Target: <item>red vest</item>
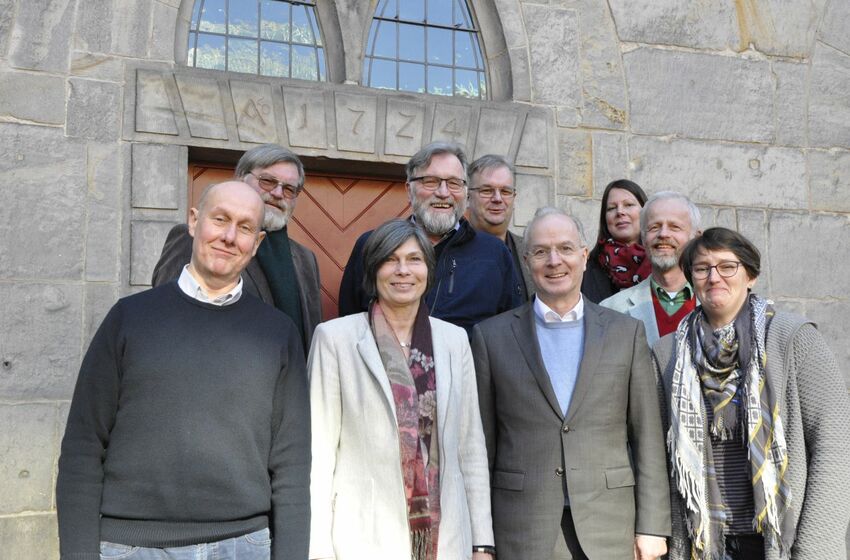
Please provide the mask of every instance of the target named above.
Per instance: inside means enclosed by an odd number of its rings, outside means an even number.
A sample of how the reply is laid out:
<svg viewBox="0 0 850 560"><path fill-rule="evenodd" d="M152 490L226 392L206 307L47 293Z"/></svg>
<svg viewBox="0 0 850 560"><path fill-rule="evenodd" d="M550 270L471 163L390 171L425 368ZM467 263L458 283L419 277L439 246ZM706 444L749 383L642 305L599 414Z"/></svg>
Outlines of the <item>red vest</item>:
<svg viewBox="0 0 850 560"><path fill-rule="evenodd" d="M676 313L669 315L661 304L654 289L650 285L650 289L659 336L662 337L676 330L681 320L695 308L695 297L686 300Z"/></svg>

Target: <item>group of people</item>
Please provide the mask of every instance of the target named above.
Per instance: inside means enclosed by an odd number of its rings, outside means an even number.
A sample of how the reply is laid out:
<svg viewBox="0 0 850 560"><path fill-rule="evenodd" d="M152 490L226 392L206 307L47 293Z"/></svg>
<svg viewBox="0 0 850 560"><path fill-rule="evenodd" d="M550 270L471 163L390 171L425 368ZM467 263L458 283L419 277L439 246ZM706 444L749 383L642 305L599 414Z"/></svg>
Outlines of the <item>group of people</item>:
<svg viewBox="0 0 850 560"><path fill-rule="evenodd" d="M388 221L357 239L340 285L339 318L322 323L316 257L288 236L286 227L304 185L304 168L295 153L272 144L246 151L236 168L236 179L208 187L185 223L170 231L149 290L118 300L97 330L81 367L62 444L56 494L62 559L181 559L576 560L586 559L759 560L843 558L850 511L850 400L834 358L815 326L752 292L761 269L759 250L741 234L725 228L700 229L700 211L685 195L664 190L649 197L631 180L614 181L603 192L598 239L590 247L578 220L556 207L539 208L521 236L509 231L517 191L513 166L502 156L486 155L469 164L460 146L439 142L424 146L405 166L412 217Z"/></svg>

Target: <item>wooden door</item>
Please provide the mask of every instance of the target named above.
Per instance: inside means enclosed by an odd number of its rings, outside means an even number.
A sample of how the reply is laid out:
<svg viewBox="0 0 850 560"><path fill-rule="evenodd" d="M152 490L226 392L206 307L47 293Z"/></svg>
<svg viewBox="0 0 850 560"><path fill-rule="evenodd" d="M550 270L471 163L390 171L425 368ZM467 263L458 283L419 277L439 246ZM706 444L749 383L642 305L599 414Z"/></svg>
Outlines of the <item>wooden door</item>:
<svg viewBox="0 0 850 560"><path fill-rule="evenodd" d="M306 175L304 191L300 194L294 214L288 229L290 237L313 251L317 258L321 279L323 319L327 320L337 316L339 287L344 268L356 240L363 233L394 217L403 217L409 215L410 209L403 178L390 179L327 173L316 173ZM189 206L194 207L206 185L231 179L234 168L211 164L189 164Z"/></svg>

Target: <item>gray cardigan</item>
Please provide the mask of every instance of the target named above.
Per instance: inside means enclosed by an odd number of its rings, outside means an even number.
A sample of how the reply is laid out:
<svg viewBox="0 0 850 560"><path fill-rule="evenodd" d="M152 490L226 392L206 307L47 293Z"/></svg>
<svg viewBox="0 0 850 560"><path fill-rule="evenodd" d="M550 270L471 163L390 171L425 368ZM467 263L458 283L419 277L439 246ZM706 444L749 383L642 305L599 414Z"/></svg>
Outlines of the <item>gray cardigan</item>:
<svg viewBox="0 0 850 560"><path fill-rule="evenodd" d="M780 411L785 429L789 460L786 476L792 493L792 500L788 514L793 518L796 532L790 557L796 560L840 560L846 558L845 535L850 517L850 399L833 354L813 323L793 314L777 312L768 327L766 344L767 362L767 383L781 396ZM664 432L669 431L669 395L675 357L674 352L675 332L659 340L653 348L652 357L658 385ZM685 523L684 502L671 478L672 535L669 545L669 560L690 560L690 541ZM779 550L765 546L765 560L781 560Z"/></svg>

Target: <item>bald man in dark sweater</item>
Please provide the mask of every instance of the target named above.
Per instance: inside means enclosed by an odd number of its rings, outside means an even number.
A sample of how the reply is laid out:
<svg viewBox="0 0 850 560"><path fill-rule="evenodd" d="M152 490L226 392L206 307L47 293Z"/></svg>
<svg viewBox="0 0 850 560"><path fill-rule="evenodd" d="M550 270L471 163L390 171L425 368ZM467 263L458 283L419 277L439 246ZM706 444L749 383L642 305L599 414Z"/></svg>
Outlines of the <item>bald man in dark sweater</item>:
<svg viewBox="0 0 850 560"><path fill-rule="evenodd" d="M286 315L241 290L240 273L261 243L262 200L247 184L232 181L212 187L192 212L189 226L194 238L192 260L177 281L120 300L110 311L96 334L83 361L72 402L59 464L57 498L61 559L86 560L136 549L134 559L182 557L174 549L184 549L192 558L306 560L309 530L310 416L302 342L295 326Z"/></svg>

